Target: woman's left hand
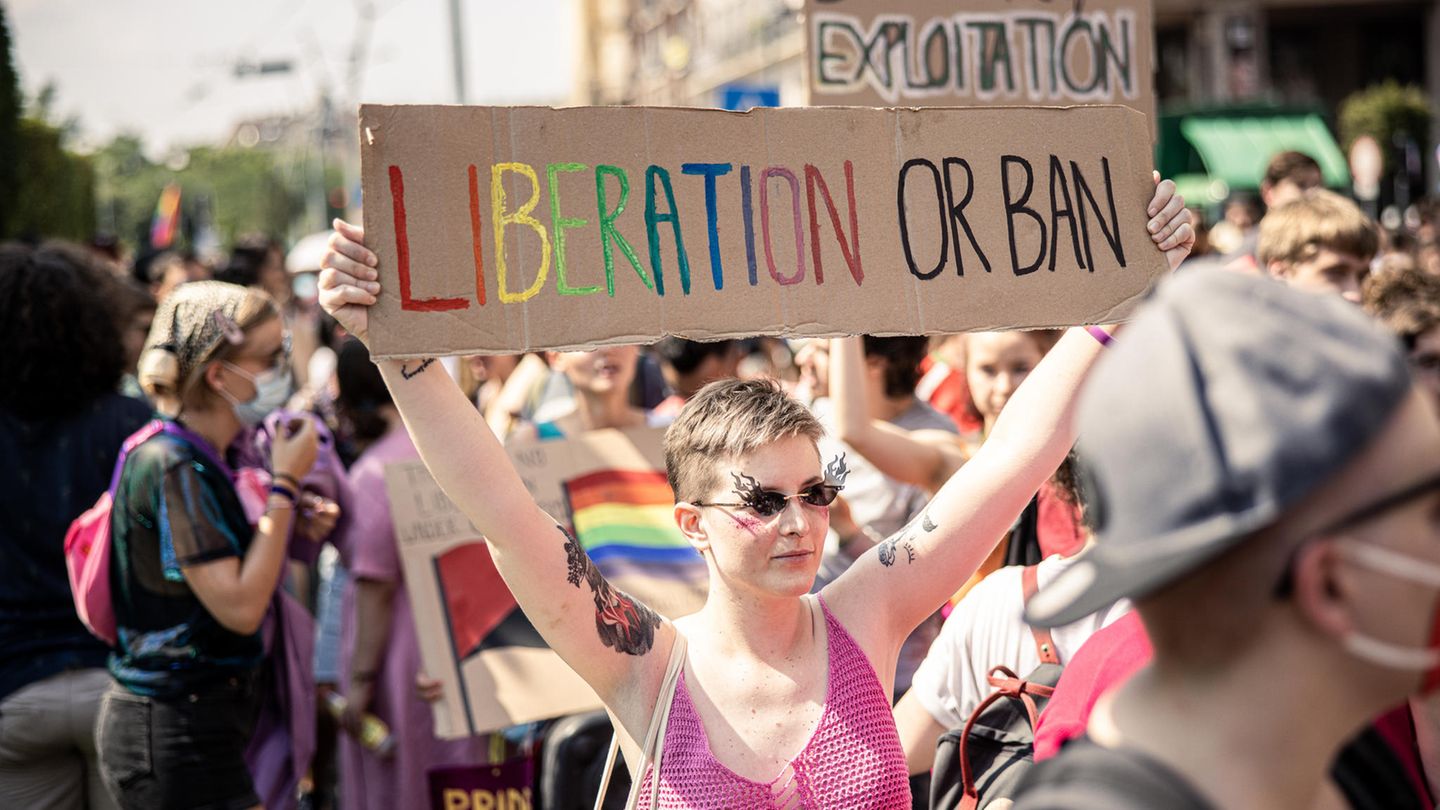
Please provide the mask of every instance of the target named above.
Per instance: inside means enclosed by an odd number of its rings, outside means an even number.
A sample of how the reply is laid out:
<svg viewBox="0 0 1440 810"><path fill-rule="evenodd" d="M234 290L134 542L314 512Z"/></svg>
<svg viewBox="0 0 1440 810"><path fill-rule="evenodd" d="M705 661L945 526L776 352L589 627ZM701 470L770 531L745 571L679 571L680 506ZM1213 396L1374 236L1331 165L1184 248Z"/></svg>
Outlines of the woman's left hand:
<svg viewBox="0 0 1440 810"><path fill-rule="evenodd" d="M339 718L339 725L355 739L359 740L362 733L364 717L373 702L374 690L373 680L355 680L349 684L345 694L347 702L346 708Z"/></svg>
<svg viewBox="0 0 1440 810"><path fill-rule="evenodd" d="M307 492L302 494L295 530L300 537L315 543L323 541L334 529L341 515L341 509L335 501L313 493Z"/></svg>
<svg viewBox="0 0 1440 810"><path fill-rule="evenodd" d="M1185 206L1183 198L1177 194L1174 182L1168 179L1162 180L1156 171L1153 175L1156 185L1155 192L1147 208L1147 229L1158 248L1164 252L1171 270L1177 269L1193 248L1196 238L1190 211Z"/></svg>
<svg viewBox="0 0 1440 810"><path fill-rule="evenodd" d="M416 694L423 702L434 703L444 697L444 685L441 680L430 678L425 672L418 672L416 676Z"/></svg>

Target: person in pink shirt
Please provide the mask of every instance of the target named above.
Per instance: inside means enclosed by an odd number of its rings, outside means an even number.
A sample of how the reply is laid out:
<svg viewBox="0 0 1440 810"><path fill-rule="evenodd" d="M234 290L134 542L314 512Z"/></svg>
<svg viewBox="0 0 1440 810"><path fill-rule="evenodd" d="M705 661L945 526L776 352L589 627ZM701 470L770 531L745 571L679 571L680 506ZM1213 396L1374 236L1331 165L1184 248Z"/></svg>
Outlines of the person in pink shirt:
<svg viewBox="0 0 1440 810"><path fill-rule="evenodd" d="M984 448L940 490L920 518L865 554L839 578L811 597L832 504L849 474L844 457L820 458L820 423L772 380L712 382L687 404L665 438L676 525L706 562L710 588L702 610L672 623L612 585L579 543L535 504L503 449L457 386L430 359L384 360L378 366L431 474L486 538L497 566L527 616L549 645L594 689L610 711L627 761L642 790L654 785L659 806L670 808L911 807L904 757L889 708L900 644L973 571L1066 453L1074 439L1069 410L1081 382L1102 348L1096 337L1079 328L1066 335L1011 401ZM364 231L338 220L321 276L321 302L352 335L366 339L369 308L379 301L378 257L364 245ZM1174 268L1187 254L1195 236L1182 200L1167 181L1160 183L1145 215L1154 242ZM667 729L663 763L657 770L641 745L651 727ZM664 703L665 682L675 683L673 698Z"/></svg>

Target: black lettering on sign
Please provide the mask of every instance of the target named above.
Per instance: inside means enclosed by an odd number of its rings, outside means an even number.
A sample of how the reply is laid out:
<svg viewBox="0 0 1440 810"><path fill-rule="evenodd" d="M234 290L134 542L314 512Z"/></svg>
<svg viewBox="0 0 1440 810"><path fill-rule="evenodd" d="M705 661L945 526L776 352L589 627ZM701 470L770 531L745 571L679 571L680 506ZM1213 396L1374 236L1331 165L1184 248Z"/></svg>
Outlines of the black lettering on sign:
<svg viewBox="0 0 1440 810"><path fill-rule="evenodd" d="M1087 200L1099 221L1098 225L1118 264L1123 268L1127 266L1120 234L1108 158L1102 157L1101 162L1105 194L1107 199L1109 212L1109 227L1106 226L1106 219L1075 161L1070 161L1070 165L1079 208L1081 229L1085 246L1085 251L1090 271L1094 273L1095 265L1091 245L1091 240L1085 203Z"/></svg>
<svg viewBox="0 0 1440 810"><path fill-rule="evenodd" d="M897 186L897 207L902 245L908 266L913 275L923 280L933 279L942 271L948 262L948 240L946 234L944 200L940 170L932 162L923 158L912 158L905 163L900 171ZM908 175L912 168L923 167L931 173L935 191L935 197L940 219L938 232L940 245L939 259L933 268L924 272L917 265L911 243L906 202L906 184Z"/></svg>
<svg viewBox="0 0 1440 810"><path fill-rule="evenodd" d="M1086 269L1088 265L1082 255L1074 210L1063 166L1058 157L1052 154L1049 158L1050 168L1050 184L1049 189L1051 206L1049 260L1048 269L1054 272L1058 255L1057 244L1060 232L1059 219L1067 219L1075 257L1079 268ZM1060 205L1062 194L1064 205Z"/></svg>
<svg viewBox="0 0 1440 810"><path fill-rule="evenodd" d="M1030 163L1023 158L1015 155L1004 155L1001 159L1001 176L1007 222L1009 245L1013 273L1017 276L1027 275L1037 270L1046 258L1046 227L1043 217L1027 205L1033 189L1033 170ZM1017 214L1031 218L1039 229L1039 239L1038 254L1033 262L1022 268L1018 255L1017 238L1015 220ZM1024 170L1024 187L1018 198L1012 195L1010 176L1010 166L1017 166Z"/></svg>
<svg viewBox="0 0 1440 810"><path fill-rule="evenodd" d="M974 175L968 162L963 159L955 157L945 157L943 161L946 206L949 210L951 239L957 266L957 275L963 276L963 253L961 248L959 232L962 227L971 246L977 255L986 272L991 272L990 262L981 248L967 219L964 214L964 208L971 201L974 191ZM963 169L965 174L965 189L963 198L957 203L955 196L952 170L958 166Z"/></svg>

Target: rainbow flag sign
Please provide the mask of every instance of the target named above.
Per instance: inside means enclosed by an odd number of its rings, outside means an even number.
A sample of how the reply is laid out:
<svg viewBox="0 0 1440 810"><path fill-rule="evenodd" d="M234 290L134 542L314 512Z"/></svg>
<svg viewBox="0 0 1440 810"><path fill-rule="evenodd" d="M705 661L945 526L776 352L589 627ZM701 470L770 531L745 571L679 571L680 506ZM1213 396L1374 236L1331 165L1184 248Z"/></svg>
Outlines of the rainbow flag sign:
<svg viewBox="0 0 1440 810"><path fill-rule="evenodd" d="M150 246L156 249L166 249L173 245L179 224L181 195L181 189L178 184L170 183L161 192L152 220L150 232Z"/></svg>
<svg viewBox="0 0 1440 810"><path fill-rule="evenodd" d="M420 461L392 464L386 471L387 491L427 673L444 681L446 698L436 703L436 731L442 739L477 734L529 721L599 708L598 697L544 642L505 585L480 534L443 494ZM569 527L609 581L671 619L699 610L707 591L706 567L700 555L685 541L673 520L674 498L663 471L662 428L625 431L600 431L570 439L510 446L511 459L540 507Z"/></svg>
<svg viewBox="0 0 1440 810"><path fill-rule="evenodd" d="M672 610L704 594L707 571L701 555L683 538L673 518L674 497L663 470L598 470L562 482L574 534L607 579L650 604L667 606Z"/></svg>
<svg viewBox="0 0 1440 810"><path fill-rule="evenodd" d="M624 431L605 430L559 441L542 441L510 447L512 461L541 508L569 527L609 581L672 619L699 610L707 591L706 569L702 559L681 534L673 519L674 496L665 477L662 446L664 428L644 428Z"/></svg>

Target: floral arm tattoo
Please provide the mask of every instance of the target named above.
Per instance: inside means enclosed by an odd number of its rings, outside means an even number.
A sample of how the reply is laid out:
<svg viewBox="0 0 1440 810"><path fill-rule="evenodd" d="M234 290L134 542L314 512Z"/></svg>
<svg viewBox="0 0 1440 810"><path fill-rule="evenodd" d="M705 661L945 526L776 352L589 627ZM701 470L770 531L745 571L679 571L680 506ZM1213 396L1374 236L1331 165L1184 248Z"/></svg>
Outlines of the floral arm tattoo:
<svg viewBox="0 0 1440 810"><path fill-rule="evenodd" d="M595 620L597 632L603 644L619 652L631 655L644 655L653 647L655 631L662 619L651 609L606 581L575 537L558 524L556 528L565 539L564 546L567 557L567 581L578 588L583 581L591 591L595 606Z"/></svg>

